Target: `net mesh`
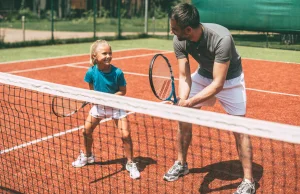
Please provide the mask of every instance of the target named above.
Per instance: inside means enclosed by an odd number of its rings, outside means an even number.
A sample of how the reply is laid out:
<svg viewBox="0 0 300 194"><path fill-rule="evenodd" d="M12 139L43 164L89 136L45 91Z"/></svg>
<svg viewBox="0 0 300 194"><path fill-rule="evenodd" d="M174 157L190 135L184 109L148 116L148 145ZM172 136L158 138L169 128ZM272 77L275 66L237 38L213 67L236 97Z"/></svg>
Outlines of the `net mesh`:
<svg viewBox="0 0 300 194"><path fill-rule="evenodd" d="M252 135L253 154L253 173L258 193L298 193L300 184L299 176L300 154L300 127L280 124L190 109L164 104L107 94L66 86L0 73L0 163L0 191L11 193L230 193L234 192L243 177L243 171L237 155L234 138L231 132L238 132ZM92 151L96 158L95 163L79 168L72 167L72 162L76 160L83 146L81 130L92 104L100 104L126 110L130 128L135 160L141 173L141 179L135 180L130 178L125 166L127 160L125 156L121 136L114 122L109 118L103 119L95 129L93 134L94 140ZM166 182L162 178L177 158L177 146L176 141L178 121L189 122L193 123L193 141L189 148L187 160L189 165L190 173L174 182ZM90 102L89 104L70 117L58 117L53 114L51 107L52 100L56 96Z"/></svg>

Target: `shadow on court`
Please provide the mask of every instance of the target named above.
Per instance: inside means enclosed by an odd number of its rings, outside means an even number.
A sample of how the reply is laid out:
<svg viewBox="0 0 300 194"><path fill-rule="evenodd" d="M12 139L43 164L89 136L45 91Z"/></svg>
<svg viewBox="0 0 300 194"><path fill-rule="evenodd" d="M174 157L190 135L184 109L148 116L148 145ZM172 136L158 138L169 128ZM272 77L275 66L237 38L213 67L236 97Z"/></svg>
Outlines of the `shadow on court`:
<svg viewBox="0 0 300 194"><path fill-rule="evenodd" d="M243 172L241 164L239 160L229 160L231 161L226 161L209 165L202 168L194 168L190 169L190 174L197 173L207 173L205 176L203 181L199 189L199 193L204 194L209 193L215 191L219 191L232 189L236 189L240 183L242 177L243 179ZM259 186L258 182L261 178L263 174L263 168L260 164L253 163L253 175L256 182L256 189L258 189L260 185ZM237 180L239 182L232 184L224 185L220 187L216 188L210 189L209 185L216 179L218 180L231 181Z"/></svg>
<svg viewBox="0 0 300 194"><path fill-rule="evenodd" d="M0 186L0 193L2 189L2 191L5 191L10 194L22 194L24 193L15 190Z"/></svg>
<svg viewBox="0 0 300 194"><path fill-rule="evenodd" d="M126 167L125 167L127 160L127 158L119 158L121 159L110 160L102 162L96 162L92 164L95 165L107 165L118 164L122 165L122 168L108 175L95 180L90 183L94 183L100 181L104 179L112 176L116 174L125 170L126 170ZM149 157L143 157L139 156L134 159L134 161L138 163L137 166L140 172L141 172L148 166L152 164L157 164L157 161Z"/></svg>

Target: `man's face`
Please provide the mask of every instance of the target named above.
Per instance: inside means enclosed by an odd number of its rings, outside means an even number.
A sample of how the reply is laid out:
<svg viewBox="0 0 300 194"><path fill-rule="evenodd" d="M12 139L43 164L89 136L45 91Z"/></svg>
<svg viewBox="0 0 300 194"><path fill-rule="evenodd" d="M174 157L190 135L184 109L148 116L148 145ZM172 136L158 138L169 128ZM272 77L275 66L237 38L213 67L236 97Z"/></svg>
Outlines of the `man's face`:
<svg viewBox="0 0 300 194"><path fill-rule="evenodd" d="M181 29L177 24L176 20L172 19L171 18L170 23L171 33L177 36L178 40L181 41L185 40L189 40L189 36L190 38L189 33L188 35L185 31L185 29Z"/></svg>

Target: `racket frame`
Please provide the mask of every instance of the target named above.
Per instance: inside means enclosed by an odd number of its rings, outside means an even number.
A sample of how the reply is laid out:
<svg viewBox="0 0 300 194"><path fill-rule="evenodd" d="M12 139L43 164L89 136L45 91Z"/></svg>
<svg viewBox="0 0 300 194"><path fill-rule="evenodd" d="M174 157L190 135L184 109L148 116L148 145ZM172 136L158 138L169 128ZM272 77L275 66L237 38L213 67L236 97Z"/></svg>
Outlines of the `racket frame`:
<svg viewBox="0 0 300 194"><path fill-rule="evenodd" d="M149 80L152 91L156 97L160 100L165 101L170 101L174 103L175 104L177 103L177 99L175 89L175 85L173 73L171 65L169 62L168 58L164 56L165 55L158 53L160 54L155 54L150 63L149 70ZM154 86L152 76L153 75L152 73L153 67L155 63L155 61L160 55L166 62L169 68L171 81L171 85L172 89L169 95L166 99L161 99L159 95L157 93Z"/></svg>
<svg viewBox="0 0 300 194"><path fill-rule="evenodd" d="M57 97L59 96L55 96L52 98L52 102L51 107L53 113L58 117L69 117L76 113L82 108L86 106L88 104L90 103L88 102L83 102L81 106L75 110L67 114L61 114L56 111L55 99L59 98Z"/></svg>

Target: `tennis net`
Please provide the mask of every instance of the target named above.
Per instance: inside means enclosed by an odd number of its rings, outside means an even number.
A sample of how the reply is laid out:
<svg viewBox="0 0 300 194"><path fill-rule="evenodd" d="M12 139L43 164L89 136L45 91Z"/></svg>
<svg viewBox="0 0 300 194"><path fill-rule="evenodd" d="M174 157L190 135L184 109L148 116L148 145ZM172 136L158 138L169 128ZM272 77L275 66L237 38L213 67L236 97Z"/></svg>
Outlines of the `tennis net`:
<svg viewBox="0 0 300 194"><path fill-rule="evenodd" d="M253 150L253 172L257 188L257 193L299 193L300 181L300 127L245 118L235 117L228 115L185 108L154 102L103 93L31 79L4 73L0 73L0 176L0 191L8 193L232 193L238 186L243 176L242 168L237 155L235 142L232 132L237 132L251 135ZM141 178L137 180L131 179L125 167L126 161L124 154L122 140L118 130L110 118L102 120L93 132L94 141L92 151L95 156L95 163L79 168L72 167L72 163L78 156L80 150L83 146L81 130L92 104L99 104L127 111L127 116L131 132L134 156L141 174ZM163 180L163 176L174 163L177 157L177 149L176 138L178 121L193 123L193 141L189 148L187 161L190 169L190 173L174 182L167 182ZM54 95L82 102L91 102L71 117L58 117L54 115L51 106Z"/></svg>

